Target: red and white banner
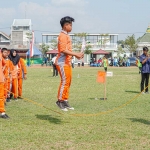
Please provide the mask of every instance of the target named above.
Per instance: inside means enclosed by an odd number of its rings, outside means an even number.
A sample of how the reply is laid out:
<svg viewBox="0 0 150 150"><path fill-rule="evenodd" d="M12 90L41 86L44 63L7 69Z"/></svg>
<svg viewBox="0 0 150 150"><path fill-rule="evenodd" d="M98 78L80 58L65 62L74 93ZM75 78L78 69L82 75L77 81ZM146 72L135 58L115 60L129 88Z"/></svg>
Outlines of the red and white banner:
<svg viewBox="0 0 150 150"><path fill-rule="evenodd" d="M32 38L30 44L30 57L33 57L34 53L34 48L33 50L34 44L34 31L32 31Z"/></svg>

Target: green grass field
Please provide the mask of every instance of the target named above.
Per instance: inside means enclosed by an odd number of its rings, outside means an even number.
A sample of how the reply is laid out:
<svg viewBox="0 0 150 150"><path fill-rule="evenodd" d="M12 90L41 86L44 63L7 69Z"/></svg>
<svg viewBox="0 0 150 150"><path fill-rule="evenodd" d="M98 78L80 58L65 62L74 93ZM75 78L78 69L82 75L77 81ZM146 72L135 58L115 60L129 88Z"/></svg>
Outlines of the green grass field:
<svg viewBox="0 0 150 150"><path fill-rule="evenodd" d="M70 91L70 104L76 109L73 111L63 112L55 105L58 86L59 86L60 78L52 77L51 68L28 68L28 80L24 81L23 97L33 100L51 109L63 113L61 115L24 100L12 101L6 106L7 114L12 118L9 120L0 119L0 150L150 150L150 95L140 95L138 98L128 105L114 112L106 114L101 113L118 107L127 102L138 94L140 89L140 76L138 73L138 68L109 68L108 71L113 71L114 75L115 76L107 78L107 101L95 100L95 98L103 97L104 85L96 83L97 70L103 70L103 68L77 68L73 69L73 76L72 85ZM74 116L71 114L82 114L85 116ZM88 116L88 114L93 114L93 116ZM80 78L77 78L78 74Z"/></svg>

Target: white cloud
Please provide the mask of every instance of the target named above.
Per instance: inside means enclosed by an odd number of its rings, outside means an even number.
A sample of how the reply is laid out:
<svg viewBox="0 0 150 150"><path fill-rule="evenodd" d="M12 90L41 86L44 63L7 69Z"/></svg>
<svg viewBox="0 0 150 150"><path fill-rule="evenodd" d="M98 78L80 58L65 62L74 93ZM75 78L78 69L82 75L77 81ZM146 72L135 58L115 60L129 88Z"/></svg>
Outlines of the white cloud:
<svg viewBox="0 0 150 150"><path fill-rule="evenodd" d="M34 28L39 29L45 30L58 31L60 30L60 27L59 22L61 18L68 15L74 17L76 21L77 18L84 18L86 15L86 11L85 13L84 7L80 8L79 10L79 7L77 12L77 7L71 6L73 7L59 7L48 4L44 4L44 6L42 6L36 3L28 2L30 3L23 2L21 4L20 2L19 9L20 15L24 16L25 14L25 5L27 9L27 17L32 19L33 25ZM66 1L68 0L64 0L62 1ZM63 0L58 0L61 1Z"/></svg>
<svg viewBox="0 0 150 150"><path fill-rule="evenodd" d="M38 41L41 41L41 36L42 31L49 31L46 33L51 33L58 32L62 29L61 28L59 23L61 18L65 16L70 16L74 18L75 18L75 22L73 25L73 31L71 32L88 32L86 33L98 32L107 31L108 28L109 30L109 25L105 22L101 20L99 16L98 17L94 15L95 16L90 15L93 13L86 9L88 5L86 0L51 0L51 3L44 3L41 5L37 3L31 2L22 2L19 4L17 9L11 9L7 8L3 9L3 19L0 20L3 21L8 20L10 21L9 26L11 26L13 19L18 18L25 18L25 10L27 18L32 20L33 28L35 30L40 30L41 32L35 32L35 36L37 36Z"/></svg>
<svg viewBox="0 0 150 150"><path fill-rule="evenodd" d="M83 6L87 4L88 2L85 0L51 0L52 4L59 5L66 5L69 6L67 5L79 6Z"/></svg>

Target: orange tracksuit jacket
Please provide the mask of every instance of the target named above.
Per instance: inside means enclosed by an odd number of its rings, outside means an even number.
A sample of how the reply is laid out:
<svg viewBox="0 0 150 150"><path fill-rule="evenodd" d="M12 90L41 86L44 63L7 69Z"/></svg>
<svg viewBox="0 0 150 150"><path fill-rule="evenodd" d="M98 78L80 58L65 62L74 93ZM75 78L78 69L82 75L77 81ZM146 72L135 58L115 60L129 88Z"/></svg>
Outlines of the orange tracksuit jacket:
<svg viewBox="0 0 150 150"><path fill-rule="evenodd" d="M19 62L16 66L12 63L12 87L11 91L13 94L15 99L16 98L18 97L18 77L20 70L21 67Z"/></svg>
<svg viewBox="0 0 150 150"><path fill-rule="evenodd" d="M2 55L0 52L0 113L1 113L5 112L4 103L5 99L4 94L4 72L3 74L4 68L3 67L5 66L5 62L2 57Z"/></svg>
<svg viewBox="0 0 150 150"><path fill-rule="evenodd" d="M12 79L11 77L12 69L12 62L8 59L4 59L5 63L5 67L4 74L5 78L4 89L5 87L4 94L6 99L8 97L8 93L11 93L9 92L10 90L10 83Z"/></svg>
<svg viewBox="0 0 150 150"><path fill-rule="evenodd" d="M58 38L58 55L56 59L56 63L55 61L56 66L61 78L61 81L58 92L58 96L57 97L59 101L68 100L69 96L69 91L71 83L72 77L72 71L71 62L72 56L68 55L66 55L62 52L66 50L72 51L72 44L71 39L67 32L66 32L62 30Z"/></svg>
<svg viewBox="0 0 150 150"><path fill-rule="evenodd" d="M19 65L20 63L20 71L18 75L18 96L21 97L22 95L22 90L23 78L24 74L27 74L27 69L25 64L24 59L20 58Z"/></svg>

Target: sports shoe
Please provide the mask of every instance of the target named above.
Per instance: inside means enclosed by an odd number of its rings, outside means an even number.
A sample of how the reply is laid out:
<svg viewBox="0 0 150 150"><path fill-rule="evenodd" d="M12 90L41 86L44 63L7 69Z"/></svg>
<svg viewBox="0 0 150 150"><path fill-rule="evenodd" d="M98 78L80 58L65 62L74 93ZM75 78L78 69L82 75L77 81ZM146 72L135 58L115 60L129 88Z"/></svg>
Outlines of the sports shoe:
<svg viewBox="0 0 150 150"><path fill-rule="evenodd" d="M5 113L1 115L1 118L5 119L9 119L10 117L6 114Z"/></svg>
<svg viewBox="0 0 150 150"><path fill-rule="evenodd" d="M6 102L10 102L10 99L8 98L7 97Z"/></svg>
<svg viewBox="0 0 150 150"><path fill-rule="evenodd" d="M20 96L18 96L18 99L24 99Z"/></svg>
<svg viewBox="0 0 150 150"><path fill-rule="evenodd" d="M11 92L10 97L11 100L13 96L13 95Z"/></svg>
<svg viewBox="0 0 150 150"><path fill-rule="evenodd" d="M18 101L18 99L16 98L14 98L14 101Z"/></svg>
<svg viewBox="0 0 150 150"><path fill-rule="evenodd" d="M145 92L145 94L149 94L149 92Z"/></svg>
<svg viewBox="0 0 150 150"><path fill-rule="evenodd" d="M68 101L66 100L64 101L63 101L65 108L72 110L74 110L74 108L70 106Z"/></svg>
<svg viewBox="0 0 150 150"><path fill-rule="evenodd" d="M59 101L57 101L56 104L60 109L64 111L68 111L67 107L66 109L63 102Z"/></svg>
<svg viewBox="0 0 150 150"><path fill-rule="evenodd" d="M145 92L140 93L143 94L145 94Z"/></svg>

